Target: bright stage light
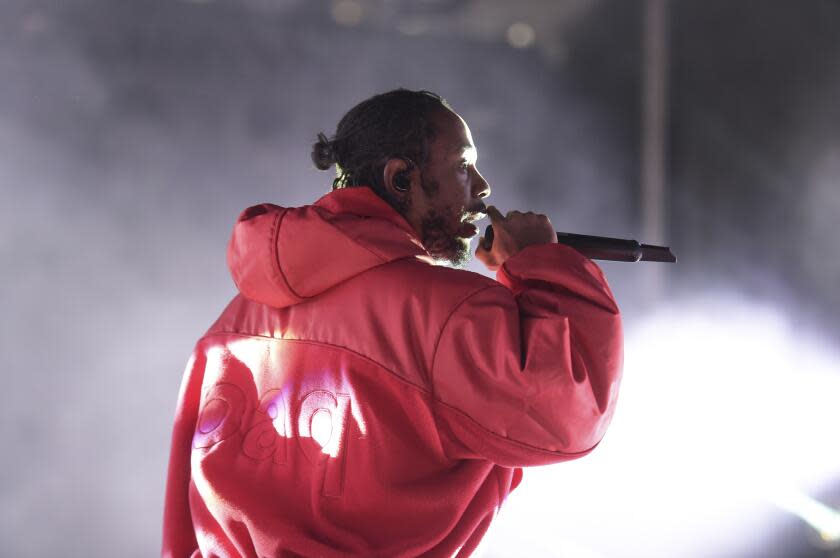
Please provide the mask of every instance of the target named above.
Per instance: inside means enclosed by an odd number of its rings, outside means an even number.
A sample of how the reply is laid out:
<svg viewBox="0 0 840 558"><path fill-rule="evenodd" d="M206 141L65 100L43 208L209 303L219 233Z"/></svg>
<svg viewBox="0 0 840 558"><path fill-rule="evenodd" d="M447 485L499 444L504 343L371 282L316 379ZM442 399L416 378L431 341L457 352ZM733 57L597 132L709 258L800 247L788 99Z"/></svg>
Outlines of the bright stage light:
<svg viewBox="0 0 840 558"><path fill-rule="evenodd" d="M574 462L526 471L524 484L512 495L500 513L483 555L487 558L505 555L494 548L512 548L521 543L541 556L572 555L568 552L538 551L539 547L557 550L572 542L589 553L613 558L642 556L725 557L754 553L792 512L820 532L825 541L836 537L838 513L806 496L840 481L840 445L836 431L840 421L840 358L836 349L800 331L778 310L746 303L734 295L709 297L669 307L627 331L625 374L617 413L604 441L592 455Z"/></svg>
<svg viewBox="0 0 840 558"><path fill-rule="evenodd" d="M773 502L781 508L787 510L801 518L813 528L827 546L835 548L840 546L840 512L821 503L799 491L782 487L777 487L770 497Z"/></svg>
<svg viewBox="0 0 840 558"><path fill-rule="evenodd" d="M347 27L358 25L363 18L363 9L361 3L357 0L338 0L333 2L331 9L331 14L336 23Z"/></svg>
<svg viewBox="0 0 840 558"><path fill-rule="evenodd" d="M536 36L534 28L526 23L518 22L509 26L506 33L508 43L515 48L526 48L530 46L534 43Z"/></svg>

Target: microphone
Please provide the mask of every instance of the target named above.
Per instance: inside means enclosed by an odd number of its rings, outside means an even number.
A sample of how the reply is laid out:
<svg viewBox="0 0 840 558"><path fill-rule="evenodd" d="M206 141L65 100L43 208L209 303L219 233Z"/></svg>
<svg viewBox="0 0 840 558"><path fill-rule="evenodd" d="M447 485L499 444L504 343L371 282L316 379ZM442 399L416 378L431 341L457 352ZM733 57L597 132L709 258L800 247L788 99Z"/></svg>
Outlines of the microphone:
<svg viewBox="0 0 840 558"><path fill-rule="evenodd" d="M645 261L675 263L677 259L669 247L645 244L640 243L634 240L558 232L557 237L558 242L569 246L575 249L583 255L591 259L631 262ZM494 237L493 225L488 225L484 237L483 247L487 250L491 249Z"/></svg>

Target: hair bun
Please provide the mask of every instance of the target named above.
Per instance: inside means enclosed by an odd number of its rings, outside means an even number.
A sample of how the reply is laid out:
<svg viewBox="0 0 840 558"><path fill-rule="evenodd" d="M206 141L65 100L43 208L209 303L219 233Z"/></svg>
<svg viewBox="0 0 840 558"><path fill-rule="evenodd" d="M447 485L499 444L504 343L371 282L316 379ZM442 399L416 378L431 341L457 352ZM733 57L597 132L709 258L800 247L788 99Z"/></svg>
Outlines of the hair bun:
<svg viewBox="0 0 840 558"><path fill-rule="evenodd" d="M322 132L317 135L318 141L313 144L311 156L313 162L319 170L326 170L336 163L335 152L334 154L333 144Z"/></svg>

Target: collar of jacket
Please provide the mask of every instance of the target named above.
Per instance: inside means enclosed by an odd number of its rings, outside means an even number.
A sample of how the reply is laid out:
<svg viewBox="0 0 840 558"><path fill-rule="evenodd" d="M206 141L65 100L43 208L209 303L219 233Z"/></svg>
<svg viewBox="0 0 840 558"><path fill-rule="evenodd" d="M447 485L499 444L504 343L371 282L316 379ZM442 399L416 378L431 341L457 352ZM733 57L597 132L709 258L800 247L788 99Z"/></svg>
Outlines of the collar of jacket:
<svg viewBox="0 0 840 558"><path fill-rule="evenodd" d="M387 203L378 196L369 186L355 186L334 190L322 197L313 204L317 207L321 207L334 214L349 214L361 217L382 219L392 223L412 236L416 234L414 230L408 222Z"/></svg>
<svg viewBox="0 0 840 558"><path fill-rule="evenodd" d="M431 259L413 227L386 202L379 197L372 189L366 186L353 186L332 191L315 202L313 207L325 210L331 214L330 223L346 236L378 255L383 263L397 259L414 256Z"/></svg>

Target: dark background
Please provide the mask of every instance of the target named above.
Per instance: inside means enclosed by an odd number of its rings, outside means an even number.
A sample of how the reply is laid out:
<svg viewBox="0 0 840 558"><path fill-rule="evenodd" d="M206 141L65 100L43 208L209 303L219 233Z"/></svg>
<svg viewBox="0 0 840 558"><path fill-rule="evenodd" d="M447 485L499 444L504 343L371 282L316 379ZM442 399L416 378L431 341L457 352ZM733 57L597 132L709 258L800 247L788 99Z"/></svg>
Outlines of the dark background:
<svg viewBox="0 0 840 558"><path fill-rule="evenodd" d="M317 131L332 133L345 110L372 94L400 86L437 91L468 121L479 150L479 168L493 188L492 201L502 209L532 209L549 214L557 230L625 237L640 236L641 0L495 1L457 0L331 2L294 0L139 1L67 0L61 2L4 0L0 6L0 230L2 328L0 360L6 387L1 393L0 552L3 556L151 556L158 552L168 438L182 368L193 344L235 293L225 267L225 244L238 211L262 200L286 205L307 204L328 191L332 175L314 170L308 156ZM697 296L725 291L727 299L775 309L792 337L804 332L836 351L840 310L840 3L832 0L671 1L669 21L667 235L642 240L672 244L681 262L664 270L665 289L644 297L648 264L604 264L631 331L657 310L674 311ZM747 542L721 547L720 556L832 556L799 519L778 510ZM652 548L662 556L703 556L697 542L716 536L698 524L694 539ZM515 49L504 38L509 24L521 21L534 25L536 43ZM593 554L555 548L551 556L639 556L634 548L597 554L598 541L576 540ZM812 495L840 507L840 461L834 461L834 479ZM716 320L736 319L740 305L708 305ZM653 515L636 526L654 540L664 529ZM361 9L358 23L339 21L354 5ZM486 555L508 556L499 538ZM840 367L832 351L829 366L840 379ZM540 555L538 540L529 553Z"/></svg>

